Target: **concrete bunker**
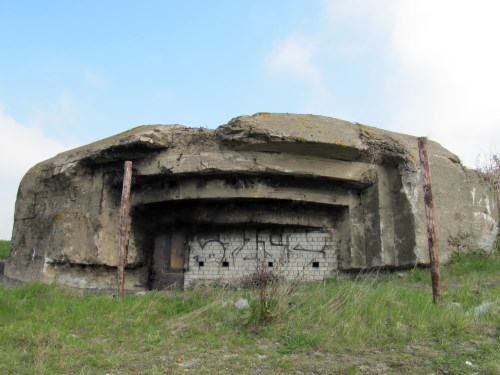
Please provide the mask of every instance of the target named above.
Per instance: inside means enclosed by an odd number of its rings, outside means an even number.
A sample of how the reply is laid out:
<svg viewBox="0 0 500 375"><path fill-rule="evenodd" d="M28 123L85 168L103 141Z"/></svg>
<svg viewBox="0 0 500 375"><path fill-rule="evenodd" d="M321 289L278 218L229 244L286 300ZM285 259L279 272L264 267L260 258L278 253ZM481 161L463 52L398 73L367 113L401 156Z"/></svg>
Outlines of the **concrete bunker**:
<svg viewBox="0 0 500 375"><path fill-rule="evenodd" d="M27 281L36 279L84 288L113 289L116 285L118 216L124 160L133 160L133 179L130 205L129 236L125 288L131 291L187 286L208 282L231 282L252 273L258 261L265 261L269 268L275 267L284 255L290 275L302 269L307 279L318 280L336 276L339 272L378 267L407 267L428 262L424 207L422 202L416 138L322 116L262 113L251 116L241 116L216 129L192 129L177 125L144 126L86 146L60 154L32 168L25 176L19 189L11 247L5 273L8 277ZM438 226L438 238L442 262L454 251L480 247L492 249L497 232L498 204L492 188L481 183L475 173L464 168L457 157L434 142L429 143Z"/></svg>
<svg viewBox="0 0 500 375"><path fill-rule="evenodd" d="M348 206L339 202L320 203L306 200L295 200L290 197L258 198L259 190L271 188L291 192L294 186L298 187L307 184L312 188L317 182L285 177L236 175L228 175L194 180L187 178L154 183L150 180L143 182L149 186L148 196L151 197L151 191L157 189L174 198L137 204L133 207L131 215L131 230L134 234L134 246L141 254L144 265L148 266L150 287L161 289L171 286L175 283L182 285L194 285L206 281L230 281L254 273L258 262L265 261L270 268L276 267L286 258L284 268L291 274L301 269L307 278L319 280L334 274L338 271L342 253L347 255L350 241ZM196 183L195 194L183 199L192 183ZM141 182L137 180L134 189L142 191ZM141 193L137 193L132 201L142 200Z"/></svg>
<svg viewBox="0 0 500 375"><path fill-rule="evenodd" d="M237 199L229 201L219 200L188 200L184 202L149 204L137 208L132 218L132 228L135 221L142 223L150 221L143 218L154 220L154 225L146 227L142 224L137 224L143 228L137 230L135 236L142 238L142 244L136 239L136 246L143 249L145 262L149 266L151 288L162 289L176 283L183 285L193 285L201 281L214 280L228 281L254 272L259 261L265 261L270 268L277 267L285 256L286 260L285 267L289 267L291 271L302 268L307 277L313 279L322 279L336 272L338 268L337 264L341 246L347 247L349 236L345 222L347 207L278 200Z"/></svg>

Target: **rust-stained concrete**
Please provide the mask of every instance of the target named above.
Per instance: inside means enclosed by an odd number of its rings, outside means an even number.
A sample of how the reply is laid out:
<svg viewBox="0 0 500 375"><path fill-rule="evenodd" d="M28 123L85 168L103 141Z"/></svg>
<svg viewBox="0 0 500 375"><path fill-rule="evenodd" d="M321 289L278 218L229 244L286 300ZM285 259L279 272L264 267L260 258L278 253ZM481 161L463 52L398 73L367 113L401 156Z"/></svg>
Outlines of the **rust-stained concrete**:
<svg viewBox="0 0 500 375"><path fill-rule="evenodd" d="M14 229L5 274L11 278L26 281L37 279L85 288L107 289L116 287L116 269L118 258L118 219L124 160L133 160L133 176L130 209L128 255L124 288L131 290L168 287L175 283L187 285L219 280L233 280L253 272L258 261L265 261L271 270L283 259L290 274L302 270L309 279L322 279L346 270L386 266L399 267L428 263L428 255L424 206L422 197L416 137L396 133L323 116L259 113L252 116L240 116L214 130L171 125L142 126L92 144L62 153L33 167L22 180L16 205ZM431 140L429 147L440 256L444 262L452 252L478 248L492 250L498 229L498 201L490 186L480 181L476 174L461 165L458 157Z"/></svg>

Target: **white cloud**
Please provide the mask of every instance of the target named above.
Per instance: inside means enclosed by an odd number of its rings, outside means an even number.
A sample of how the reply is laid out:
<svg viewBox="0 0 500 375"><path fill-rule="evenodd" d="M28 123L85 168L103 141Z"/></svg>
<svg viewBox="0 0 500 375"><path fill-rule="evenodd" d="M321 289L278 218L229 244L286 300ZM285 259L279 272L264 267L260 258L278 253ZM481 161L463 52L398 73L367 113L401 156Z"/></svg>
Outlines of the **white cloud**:
<svg viewBox="0 0 500 375"><path fill-rule="evenodd" d="M410 93L397 116L397 122L405 123L413 129L424 128L428 135L459 155L467 165L474 167L476 156L481 153L498 152L500 147L500 90L500 50L497 46L500 33L500 24L497 19L500 9L500 3L496 1L451 1L447 0L435 1L423 0L418 2L406 1L394 2L393 37L394 52L400 60L405 76L409 77L407 83Z"/></svg>
<svg viewBox="0 0 500 375"><path fill-rule="evenodd" d="M11 235L12 230L14 207L18 186L21 179L28 169L40 161L45 160L66 149L63 144L44 135L40 129L36 127L28 127L21 124L5 113L5 108L0 105L0 136L0 174L2 177L2 185L0 189L0 239L9 239Z"/></svg>
<svg viewBox="0 0 500 375"><path fill-rule="evenodd" d="M500 33L500 23L497 19L500 12L500 2L496 0L480 0L473 2L465 0L383 0L375 2L368 0L337 1L325 0L323 13L318 17L314 34L303 34L303 38L289 37L270 54L269 65L273 72L291 79L307 81L311 88L309 99L304 105L306 112L356 119L357 114L343 114L332 98L344 89L337 82L325 80L321 66L328 70L324 57L345 62L334 68L349 75L349 61L359 65L366 64L367 72L384 72L378 76L369 77L379 89L369 92L375 99L367 104L371 109L364 108L365 113L383 113L384 118L377 118L378 124L391 130L419 136L428 136L458 155L467 166L474 167L477 155L500 151L500 50L497 46ZM372 89L352 75L351 80L359 92ZM387 64L371 71L367 67L374 64ZM373 60L372 51L381 55Z"/></svg>
<svg viewBox="0 0 500 375"><path fill-rule="evenodd" d="M338 28L338 24L342 26L343 30L348 32L346 37L350 42L354 40L363 47L372 42L383 35L389 27L394 11L392 5L394 0L380 0L376 1L370 0L360 0L340 1L324 0L325 15L331 28ZM359 50L360 45L351 47L354 49Z"/></svg>
<svg viewBox="0 0 500 375"><path fill-rule="evenodd" d="M57 127L66 127L69 122L73 122L76 118L78 113L74 102L69 93L65 90L59 95L58 100L47 105L43 109L37 108L34 112L34 114L29 121L29 123L36 127L44 127L48 126Z"/></svg>
<svg viewBox="0 0 500 375"><path fill-rule="evenodd" d="M296 78L309 80L313 84L318 85L322 84L321 80L321 76L317 67L313 62L314 44L311 40L302 39L294 37L290 37L286 40L274 50L269 55L271 69L276 73L281 74L286 74Z"/></svg>
<svg viewBox="0 0 500 375"><path fill-rule="evenodd" d="M331 99L331 95L326 86L320 70L315 62L317 55L317 41L313 38L300 38L292 36L288 38L281 44L276 47L269 55L269 66L274 75L295 79L309 84L310 90L308 102L304 104L303 111L308 113L323 112L326 110Z"/></svg>

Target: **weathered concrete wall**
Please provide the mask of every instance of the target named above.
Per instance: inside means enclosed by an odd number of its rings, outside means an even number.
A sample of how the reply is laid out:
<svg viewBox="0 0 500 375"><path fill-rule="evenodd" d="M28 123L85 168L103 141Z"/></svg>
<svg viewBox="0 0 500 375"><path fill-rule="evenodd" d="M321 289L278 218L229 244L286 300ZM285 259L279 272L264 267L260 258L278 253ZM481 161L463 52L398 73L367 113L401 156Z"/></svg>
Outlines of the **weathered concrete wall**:
<svg viewBox="0 0 500 375"><path fill-rule="evenodd" d="M428 263L426 228L416 138L322 116L262 113L236 118L214 130L188 128L178 125L143 126L92 144L60 154L33 167L23 179L19 189L11 247L5 273L9 277L26 281L37 279L87 288L108 289L116 286L118 219L124 160L133 160L133 167L126 286L130 290L167 287L175 283L187 285L209 279L229 279L251 273L255 268L246 252L259 255L275 265L278 247L287 254L287 270L296 271L311 263L304 272L310 280L334 276L339 271L364 268L409 266ZM441 261L445 261L453 251L465 251L478 247L492 250L498 229L498 200L491 187L481 182L474 172L463 167L456 156L434 142L429 142L429 149ZM220 251L232 254L241 247L230 260L220 256Z"/></svg>

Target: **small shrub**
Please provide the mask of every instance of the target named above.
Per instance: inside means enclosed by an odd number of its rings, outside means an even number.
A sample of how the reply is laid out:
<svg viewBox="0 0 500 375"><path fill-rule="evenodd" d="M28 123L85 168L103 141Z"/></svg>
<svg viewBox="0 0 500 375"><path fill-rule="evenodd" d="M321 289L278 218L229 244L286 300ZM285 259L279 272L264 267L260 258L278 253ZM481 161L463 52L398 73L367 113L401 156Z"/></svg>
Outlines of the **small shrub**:
<svg viewBox="0 0 500 375"><path fill-rule="evenodd" d="M294 273L287 269L287 255L285 246L281 251L279 260L270 271L267 260L263 259L258 262L256 271L247 278L247 283L259 291L259 308L260 324L265 325L272 320L278 319L281 311L286 304L286 298L295 292L300 282L304 281L305 277L305 269L315 260L313 259L299 271Z"/></svg>
<svg viewBox="0 0 500 375"><path fill-rule="evenodd" d="M488 157L483 158L478 156L476 163L476 170L482 179L488 182L493 186L496 191L500 191L500 156L496 154L492 154Z"/></svg>
<svg viewBox="0 0 500 375"><path fill-rule="evenodd" d="M10 241L2 240L0 240L0 260L6 259L8 255L10 243Z"/></svg>

